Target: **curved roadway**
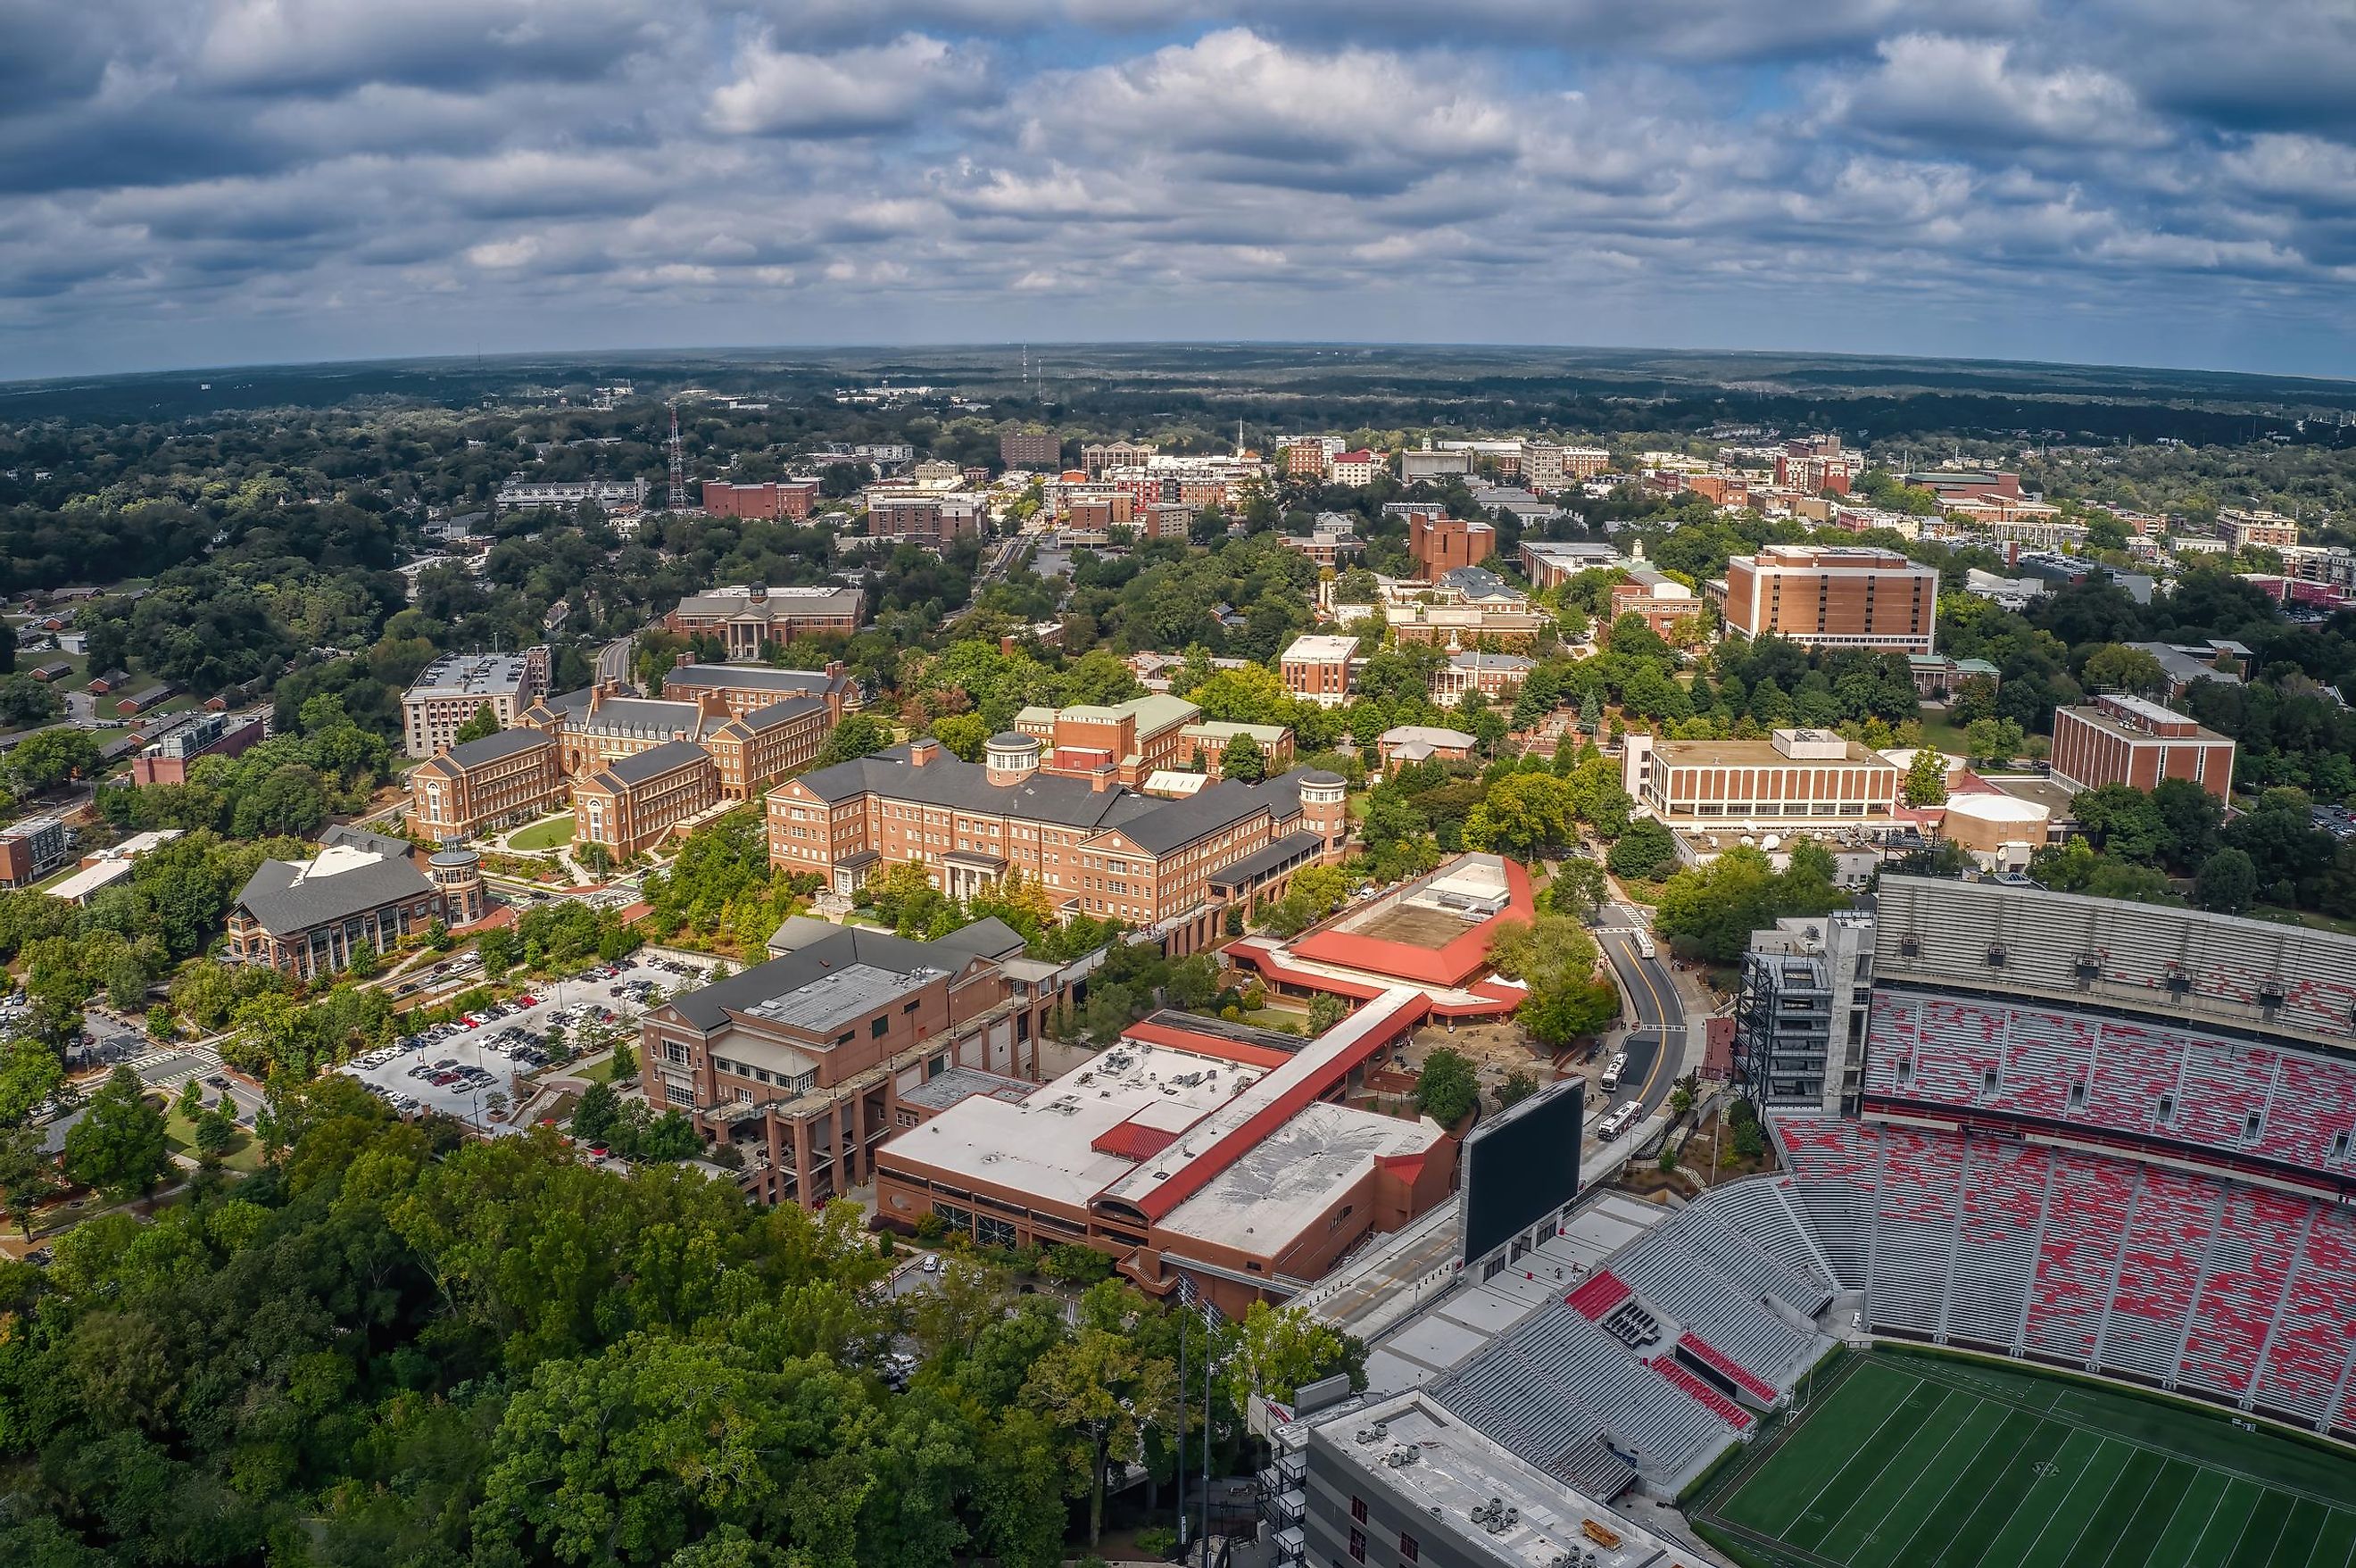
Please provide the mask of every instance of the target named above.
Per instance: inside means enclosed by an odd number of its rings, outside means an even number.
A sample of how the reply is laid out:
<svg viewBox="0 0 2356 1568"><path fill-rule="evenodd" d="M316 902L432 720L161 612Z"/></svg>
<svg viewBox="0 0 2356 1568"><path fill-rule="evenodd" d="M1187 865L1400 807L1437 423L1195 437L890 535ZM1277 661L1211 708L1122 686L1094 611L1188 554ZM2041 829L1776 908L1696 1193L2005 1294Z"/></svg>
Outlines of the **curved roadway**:
<svg viewBox="0 0 2356 1568"><path fill-rule="evenodd" d="M1686 1016L1670 969L1657 958L1647 960L1639 955L1633 932L1645 926L1643 913L1622 903L1605 905L1593 935L1614 972L1633 1023L1618 1048L1629 1057L1620 1090L1611 1098L1613 1105L1631 1096L1630 1085L1642 1085L1633 1094L1648 1115L1666 1101L1684 1056Z"/></svg>

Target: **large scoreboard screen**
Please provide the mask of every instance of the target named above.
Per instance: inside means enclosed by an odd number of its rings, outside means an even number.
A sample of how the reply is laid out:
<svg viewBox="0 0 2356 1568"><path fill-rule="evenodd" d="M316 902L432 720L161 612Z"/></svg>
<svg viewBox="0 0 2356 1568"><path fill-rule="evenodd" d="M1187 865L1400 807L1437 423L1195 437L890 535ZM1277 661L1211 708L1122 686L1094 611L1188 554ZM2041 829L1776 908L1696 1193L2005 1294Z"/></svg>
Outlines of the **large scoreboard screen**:
<svg viewBox="0 0 2356 1568"><path fill-rule="evenodd" d="M1573 1079L1550 1087L1477 1125L1465 1143L1462 1197L1463 1260L1470 1266L1569 1203L1578 1191L1585 1082Z"/></svg>

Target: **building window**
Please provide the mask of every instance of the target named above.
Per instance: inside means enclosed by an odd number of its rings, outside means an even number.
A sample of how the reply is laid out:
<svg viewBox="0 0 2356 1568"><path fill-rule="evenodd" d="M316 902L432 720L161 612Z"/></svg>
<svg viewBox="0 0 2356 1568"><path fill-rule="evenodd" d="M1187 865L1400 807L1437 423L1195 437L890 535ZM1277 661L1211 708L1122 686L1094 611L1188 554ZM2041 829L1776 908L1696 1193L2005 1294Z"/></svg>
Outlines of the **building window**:
<svg viewBox="0 0 2356 1568"><path fill-rule="evenodd" d="M1402 1531L1398 1541L1398 1550L1402 1560L1406 1562L1419 1562L1419 1544L1411 1534Z"/></svg>
<svg viewBox="0 0 2356 1568"><path fill-rule="evenodd" d="M1362 1523L1366 1521L1368 1518L1367 1506L1361 1498L1353 1495L1350 1500L1351 1508L1351 1516L1354 1520Z"/></svg>
<svg viewBox="0 0 2356 1568"><path fill-rule="evenodd" d="M1348 1549L1350 1557L1355 1561L1362 1563L1365 1562L1365 1538L1363 1531L1353 1528L1349 1534Z"/></svg>
<svg viewBox="0 0 2356 1568"><path fill-rule="evenodd" d="M871 1038L881 1038L888 1033L890 1026L890 1020L888 1016L880 1015L871 1020L870 1031Z"/></svg>

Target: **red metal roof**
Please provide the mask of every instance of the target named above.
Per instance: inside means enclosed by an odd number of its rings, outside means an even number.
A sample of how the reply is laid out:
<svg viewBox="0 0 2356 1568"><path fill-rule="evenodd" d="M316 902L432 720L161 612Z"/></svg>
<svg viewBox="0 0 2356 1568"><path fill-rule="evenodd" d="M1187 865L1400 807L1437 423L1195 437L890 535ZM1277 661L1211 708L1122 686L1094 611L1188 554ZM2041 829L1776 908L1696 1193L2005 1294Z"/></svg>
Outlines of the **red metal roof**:
<svg viewBox="0 0 2356 1568"><path fill-rule="evenodd" d="M1146 1021L1130 1025L1123 1032L1124 1036L1150 1044L1230 1060L1239 1064L1271 1069L1281 1066L1290 1058L1290 1053L1269 1047L1259 1047L1177 1026Z"/></svg>
<svg viewBox="0 0 2356 1568"><path fill-rule="evenodd" d="M1141 1125L1134 1122L1122 1122L1098 1135L1091 1143L1091 1148L1097 1152L1115 1155L1132 1161L1141 1162L1164 1149L1176 1140L1176 1132Z"/></svg>
<svg viewBox="0 0 2356 1568"><path fill-rule="evenodd" d="M1460 989L1485 966L1496 927L1508 920L1534 921L1536 911L1528 873L1517 863L1506 858L1503 863L1509 897L1507 908L1435 950L1366 937L1337 929L1326 929L1292 943L1290 950L1301 957L1388 977L1402 982Z"/></svg>

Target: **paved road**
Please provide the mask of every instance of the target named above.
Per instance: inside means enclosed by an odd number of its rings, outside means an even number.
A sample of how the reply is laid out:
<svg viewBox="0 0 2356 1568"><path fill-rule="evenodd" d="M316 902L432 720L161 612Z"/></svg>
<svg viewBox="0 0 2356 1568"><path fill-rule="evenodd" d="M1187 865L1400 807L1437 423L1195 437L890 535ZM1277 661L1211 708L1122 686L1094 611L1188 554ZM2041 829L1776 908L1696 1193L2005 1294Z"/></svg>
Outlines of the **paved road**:
<svg viewBox="0 0 2356 1568"><path fill-rule="evenodd" d="M630 678L630 659L635 639L623 638L602 647L595 659L595 672L597 680L627 682Z"/></svg>
<svg viewBox="0 0 2356 1568"><path fill-rule="evenodd" d="M1670 970L1660 960L1639 957L1634 933L1644 929L1642 914L1623 905L1607 905L1595 935L1614 971L1635 1025L1622 1046L1629 1059L1622 1079L1623 1096L1631 1085L1643 1085L1635 1096L1649 1114L1666 1100L1675 1081L1687 1020ZM1662 1049L1665 1038L1672 1043L1667 1050Z"/></svg>

